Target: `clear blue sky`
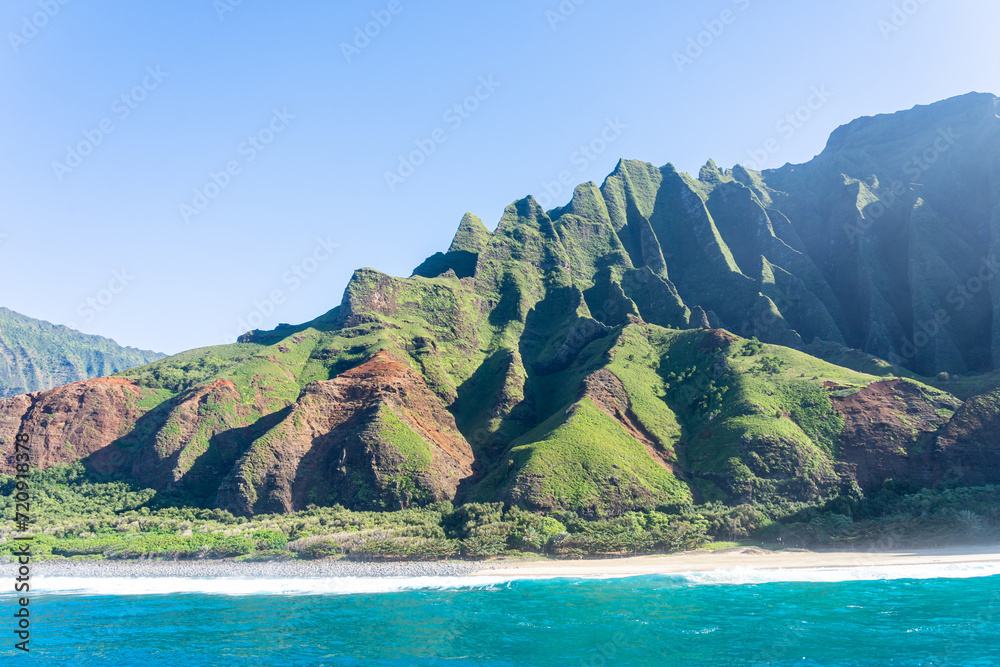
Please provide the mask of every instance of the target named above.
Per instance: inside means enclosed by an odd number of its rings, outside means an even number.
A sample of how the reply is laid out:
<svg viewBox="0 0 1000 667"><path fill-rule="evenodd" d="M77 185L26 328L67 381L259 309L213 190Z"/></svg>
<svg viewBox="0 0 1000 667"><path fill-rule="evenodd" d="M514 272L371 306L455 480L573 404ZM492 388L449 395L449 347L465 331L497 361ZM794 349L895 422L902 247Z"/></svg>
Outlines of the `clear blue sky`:
<svg viewBox="0 0 1000 667"><path fill-rule="evenodd" d="M530 193L542 197L564 171L571 182L602 181L622 156L695 171L710 157L723 167L750 163L770 138L775 149L758 167L806 161L821 150L832 129L858 116L889 112L972 91L1000 93L999 6L970 0L843 0L839 2L564 0L503 2L184 0L156 3L119 0L7 0L0 9L0 259L4 272L0 306L133 345L171 353L230 340L246 322L265 328L308 320L338 304L353 268L368 266L405 276L425 257L446 247L464 211L473 211L493 228L507 204ZM777 126L780 120L811 100L806 122ZM400 156L419 150L417 168L400 170ZM545 201L560 206L568 194Z"/></svg>

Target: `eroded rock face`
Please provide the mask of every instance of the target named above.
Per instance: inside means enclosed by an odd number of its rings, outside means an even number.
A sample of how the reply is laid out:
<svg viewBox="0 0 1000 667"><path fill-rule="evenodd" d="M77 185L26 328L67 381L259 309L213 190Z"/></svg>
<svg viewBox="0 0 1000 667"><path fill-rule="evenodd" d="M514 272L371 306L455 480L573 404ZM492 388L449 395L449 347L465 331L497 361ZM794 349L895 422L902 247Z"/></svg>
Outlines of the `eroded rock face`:
<svg viewBox="0 0 1000 667"><path fill-rule="evenodd" d="M606 369L601 369L586 377L581 386L581 398L590 398L598 408L613 418L636 440L643 444L658 464L674 473L675 458L672 452L665 451L664 445L673 443L660 443L655 436L647 430L633 412L629 396L621 380L613 373Z"/></svg>
<svg viewBox="0 0 1000 667"><path fill-rule="evenodd" d="M228 473L235 461L246 449L247 425L257 416L243 401L232 380L217 379L182 394L145 417L151 422L147 438L125 438L120 444L122 451L140 449L144 453L139 456L130 456L129 470L133 478L152 488L168 490L186 490L208 499L214 497L220 476Z"/></svg>
<svg viewBox="0 0 1000 667"><path fill-rule="evenodd" d="M201 502L210 502L215 496L220 478L230 470L249 443L247 439L259 415L244 404L232 381L218 379L164 400L164 392L141 387L133 381L120 378L99 378L74 383L46 391L0 400L0 439L9 444L19 432L31 435L33 464L38 470L83 459L90 471L107 475L124 475L143 487L190 492ZM13 469L13 447L6 447L0 463L0 471L10 474Z"/></svg>
<svg viewBox="0 0 1000 667"><path fill-rule="evenodd" d="M846 476L855 479L864 490L874 489L887 479L907 479L927 486L942 480L944 461L935 451L935 436L960 403L948 395L935 396L925 393L915 384L902 380L873 382L867 387L847 396L832 396L833 406L844 418L845 424L840 437L838 454Z"/></svg>
<svg viewBox="0 0 1000 667"><path fill-rule="evenodd" d="M33 466L43 469L55 464L72 462L99 452L129 431L144 412L138 404L144 390L132 381L115 378L100 378L73 383L46 391L0 399L0 440L9 444L19 432L31 435ZM0 461L0 471L11 475L14 468L14 453L12 447L5 447L3 457Z"/></svg>
<svg viewBox="0 0 1000 667"><path fill-rule="evenodd" d="M967 400L937 437L937 446L941 460L941 473L946 481L958 481L968 484L1000 484L1000 390Z"/></svg>
<svg viewBox="0 0 1000 667"><path fill-rule="evenodd" d="M358 509L400 509L414 504L454 498L459 482L471 475L472 452L440 398L432 393L419 375L383 353L331 380L309 383L282 422L256 441L221 488L219 503L240 513L263 512L285 512L304 508L307 504L339 504Z"/></svg>

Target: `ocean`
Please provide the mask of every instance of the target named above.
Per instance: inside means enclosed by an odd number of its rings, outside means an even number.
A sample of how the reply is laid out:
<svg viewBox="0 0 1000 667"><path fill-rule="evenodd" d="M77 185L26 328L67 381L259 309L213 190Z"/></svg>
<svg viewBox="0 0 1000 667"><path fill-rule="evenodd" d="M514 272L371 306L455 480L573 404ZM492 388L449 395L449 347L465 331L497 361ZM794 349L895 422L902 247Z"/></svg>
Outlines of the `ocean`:
<svg viewBox="0 0 1000 667"><path fill-rule="evenodd" d="M8 613L0 664L133 666L300 665L447 665L518 666L522 665L845 666L1000 665L1000 563L796 570L729 570L682 575L575 579L518 579L456 577L393 579L125 579L41 578L32 598L30 654L14 650L13 619ZM6 593L0 603L16 610L16 598Z"/></svg>

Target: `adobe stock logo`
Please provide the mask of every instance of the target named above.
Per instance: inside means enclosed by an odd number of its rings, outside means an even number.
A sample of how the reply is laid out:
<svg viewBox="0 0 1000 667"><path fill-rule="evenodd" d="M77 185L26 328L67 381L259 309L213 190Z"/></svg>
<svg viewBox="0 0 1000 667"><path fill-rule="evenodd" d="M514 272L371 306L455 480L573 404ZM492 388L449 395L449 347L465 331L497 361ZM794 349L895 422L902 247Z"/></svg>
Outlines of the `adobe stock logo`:
<svg viewBox="0 0 1000 667"><path fill-rule="evenodd" d="M888 19L880 19L877 24L884 40L889 40L893 34L900 31L914 17L923 9L923 7L930 0L906 0L902 3L893 5L893 10Z"/></svg>
<svg viewBox="0 0 1000 667"><path fill-rule="evenodd" d="M60 183L77 168L102 144L106 137L118 129L113 118L106 117L102 119L91 129L82 130L83 140L66 146L66 154L63 162L53 161L52 166L54 174ZM148 98L150 93L158 88L169 75L158 67L147 66L145 75L139 84L111 102L110 111L117 116L118 121L125 121Z"/></svg>
<svg viewBox="0 0 1000 667"><path fill-rule="evenodd" d="M904 181L896 179L889 186L878 193L878 199L866 207L854 223L845 223L843 229L850 243L854 243L856 239L865 233L896 204L902 202L910 189ZM911 178L910 183L917 183L923 174L930 170L955 144L962 137L950 126L946 128L939 128L933 141L922 151L911 156L901 167L903 174Z"/></svg>
<svg viewBox="0 0 1000 667"><path fill-rule="evenodd" d="M190 223L192 218L201 215L232 183L234 178L243 172L244 164L250 164L275 141L278 135L285 131L295 117L285 108L280 110L275 108L268 123L256 132L247 136L237 147L236 152L244 160L231 159L219 170L209 172L207 181L200 187L194 188L191 200L183 202L179 205L179 214L184 223Z"/></svg>
<svg viewBox="0 0 1000 667"><path fill-rule="evenodd" d="M702 23L704 29L689 38L685 48L672 54L672 58L679 72L683 72L686 67L692 64L717 42L722 37L729 27L738 21L740 14L729 8L723 10L714 18ZM731 0L740 12L744 12L750 7L752 0Z"/></svg>
<svg viewBox="0 0 1000 667"><path fill-rule="evenodd" d="M128 273L126 268L112 272L111 277L104 286L80 302L76 309L76 314L82 318L84 324L92 323L97 317L111 306L118 296L122 294L135 280L135 276ZM78 329L78 322L74 320L66 323L69 328Z"/></svg>
<svg viewBox="0 0 1000 667"><path fill-rule="evenodd" d="M226 17L226 14L231 13L236 11L236 8L242 4L243 0L214 0L213 6L220 21L224 21Z"/></svg>
<svg viewBox="0 0 1000 667"><path fill-rule="evenodd" d="M63 6L69 4L70 0L40 0L37 5L41 10L29 16L22 17L22 26L18 33L8 32L8 39L15 54L18 54L23 46L27 45L29 41L38 35L40 30L49 24L50 20L58 14Z"/></svg>
<svg viewBox="0 0 1000 667"><path fill-rule="evenodd" d="M812 87L809 95L802 105L778 119L774 125L775 131L779 133L781 137L773 136L764 141L759 148L749 150L747 154L749 159L746 167L758 171L764 168L770 158L781 150L783 146L782 141L786 142L791 140L829 101L835 95L824 85Z"/></svg>
<svg viewBox="0 0 1000 667"><path fill-rule="evenodd" d="M570 156L569 160L571 164L577 168L577 173L582 173L617 141L628 127L619 116L614 119L607 119L601 131L588 142L580 145ZM541 187L543 191L536 198L545 211L557 205L557 199L565 192L572 192L575 178L574 173L567 168L558 173L555 180L542 182Z"/></svg>
<svg viewBox="0 0 1000 667"><path fill-rule="evenodd" d="M287 300L294 293L314 275L334 256L339 246L328 237L319 237L310 252L283 272L281 279L282 287L276 287L254 301L250 312L237 320L235 330L227 333L223 338L224 343L233 343L243 334L259 328L273 316Z"/></svg>
<svg viewBox="0 0 1000 667"><path fill-rule="evenodd" d="M354 57L361 55L362 51L370 46L373 40L377 38L393 21L394 17L402 13L404 8L400 0L391 0L384 9L376 10L371 12L372 20L367 22L362 26L355 26L353 40L349 42L341 42L339 47L347 63L351 63Z"/></svg>
<svg viewBox="0 0 1000 667"><path fill-rule="evenodd" d="M545 12L545 17L552 31L556 31L559 25L569 20L570 17L575 14L579 6L584 4L587 0L562 0L555 11L550 9Z"/></svg>
<svg viewBox="0 0 1000 667"><path fill-rule="evenodd" d="M394 192L414 174L441 145L449 140L449 131L442 127L437 127L425 138L414 140L415 149L406 154L399 155L397 169L384 171L384 177L390 192ZM492 74L479 77L479 84L469 96L447 108L442 115L442 121L448 124L452 133L456 131L481 107L482 103L491 98L503 83L495 81Z"/></svg>

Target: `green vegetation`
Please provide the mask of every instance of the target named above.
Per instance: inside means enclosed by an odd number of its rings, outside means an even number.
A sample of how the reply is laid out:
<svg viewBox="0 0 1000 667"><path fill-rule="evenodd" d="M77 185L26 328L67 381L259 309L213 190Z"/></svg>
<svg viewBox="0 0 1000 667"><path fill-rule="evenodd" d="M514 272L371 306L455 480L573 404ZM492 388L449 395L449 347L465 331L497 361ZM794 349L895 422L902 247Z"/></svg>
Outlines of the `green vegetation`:
<svg viewBox="0 0 1000 667"><path fill-rule="evenodd" d="M854 484L824 502L729 506L717 502L696 506L682 500L606 519L587 519L574 512L533 513L499 503L472 503L454 507L448 501L397 512L355 512L336 506L287 514L235 517L227 511L158 505L156 492L123 483L87 483L82 465L56 466L32 477L34 503L33 550L41 559L171 559L234 558L258 560L337 558L372 560L432 560L452 558L480 559L531 553L563 558L641 554L724 546L712 541L782 543L788 547L847 546L897 548L995 540L1000 534L1000 486L931 490L891 481L866 498ZM4 541L0 541L0 555L12 553L14 477L0 476Z"/></svg>
<svg viewBox="0 0 1000 667"><path fill-rule="evenodd" d="M500 469L483 483L482 495L494 495L487 489L500 487L516 476L522 478L524 498L534 505L573 508L598 508L606 506L611 498L621 495L637 495L651 505L676 499L689 498L689 494L683 484L664 467L656 463L642 444L630 436L622 426L600 409L588 398L572 406L562 414L553 417L515 442L509 452L511 463L504 469Z"/></svg>
<svg viewBox="0 0 1000 667"><path fill-rule="evenodd" d="M954 286L981 270L981 250L966 242L984 234L984 215L998 206L993 145L976 137L995 119L992 97L951 101L946 112L920 106L895 128L891 117L841 128L811 166L758 173L706 164L698 178L664 167L623 159L603 184L581 184L568 204L545 212L531 196L508 205L495 232L466 214L449 250L432 256L404 280L365 268L355 272L338 307L306 324L245 333L236 344L194 350L118 373L138 384L101 383L48 393L30 406L20 398L5 402L3 419L45 437L48 462L82 459L89 476L53 483L51 492L79 510L62 519L91 517L97 490L80 486L116 479L126 487L99 487L114 515L97 529L75 528L57 539L133 539L137 549L117 551L100 542L100 553L285 553L308 557L480 557L517 550L573 555L682 548L711 537L734 541L780 525L814 541L813 522L827 540L857 539L876 522L898 523L887 506L854 497L847 513L825 503L840 502L855 479L872 491L892 476L980 486L1000 482L994 447L1000 427L1000 400L981 393L998 385L989 291L972 290L941 319L934 310ZM926 146L944 119L955 120L972 172L991 182L980 197L944 197L969 190L961 169L925 173L919 208L905 205L876 165L902 163ZM144 510L166 527L157 542L132 526ZM982 527L993 520L970 499L964 522ZM449 508L435 500L478 502L474 509ZM247 517L205 516L208 505ZM260 513L309 507L284 519ZM876 207L893 225L870 225ZM948 521L945 509L918 515ZM361 510L400 509L378 516Z"/></svg>
<svg viewBox="0 0 1000 667"><path fill-rule="evenodd" d="M23 316L0 306L0 398L47 389L77 381L106 375L145 364L165 356L159 353L120 346L110 339L81 333L70 328Z"/></svg>

